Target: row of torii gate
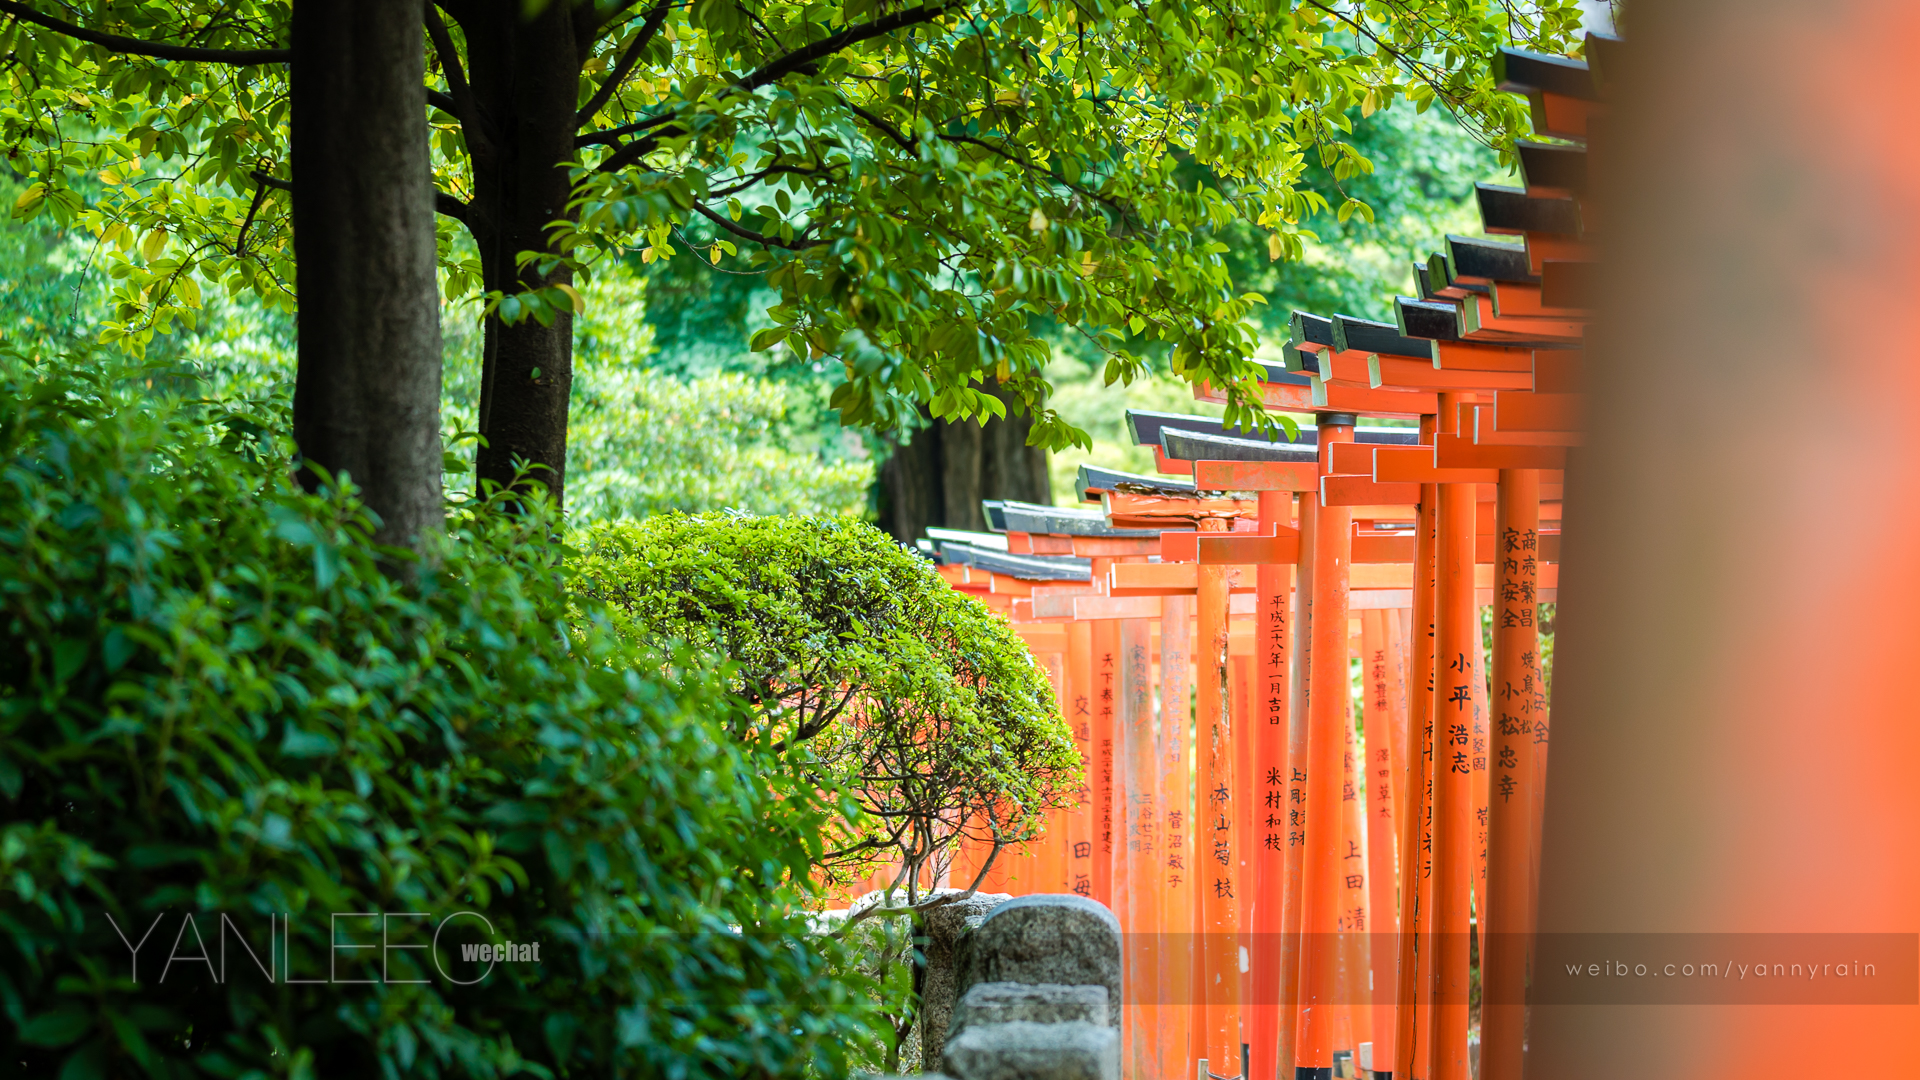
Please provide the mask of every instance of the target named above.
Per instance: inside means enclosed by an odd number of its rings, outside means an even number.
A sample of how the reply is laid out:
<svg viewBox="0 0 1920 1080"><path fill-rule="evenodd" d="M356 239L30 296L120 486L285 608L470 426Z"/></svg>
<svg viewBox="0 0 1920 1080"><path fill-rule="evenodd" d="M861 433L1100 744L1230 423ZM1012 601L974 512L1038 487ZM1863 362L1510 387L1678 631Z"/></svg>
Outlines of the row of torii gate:
<svg viewBox="0 0 1920 1080"><path fill-rule="evenodd" d="M1292 444L1241 437L1205 417L1129 412L1131 436L1155 453L1158 476L1081 467L1077 489L1096 509L987 503L994 538L932 531L946 580L1006 614L1050 672L1087 766L1084 799L1051 821L1044 837L989 870L987 891L1083 893L1112 906L1126 931L1127 1075L1265 1080L1364 1075L1466 1080L1476 1017L1482 1080L1521 1076L1551 716L1540 654L1541 606L1556 599L1565 455L1581 442L1581 370L1592 262L1584 141L1615 39L1589 35L1586 63L1506 49L1498 60L1503 89L1528 95L1536 133L1563 141L1519 144L1523 187L1478 186L1483 228L1501 240L1456 237L1412 267L1419 295L1396 300L1393 323L1294 312L1283 365L1270 366L1262 386L1267 407L1316 417ZM981 855L963 851L949 880L970 881Z"/></svg>

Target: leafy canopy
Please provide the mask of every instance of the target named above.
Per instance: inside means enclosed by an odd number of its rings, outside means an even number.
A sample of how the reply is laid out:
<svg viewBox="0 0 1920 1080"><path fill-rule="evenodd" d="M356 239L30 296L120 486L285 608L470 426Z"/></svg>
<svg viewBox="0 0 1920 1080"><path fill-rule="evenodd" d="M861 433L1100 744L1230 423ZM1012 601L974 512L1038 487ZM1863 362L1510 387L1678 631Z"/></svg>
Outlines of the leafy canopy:
<svg viewBox="0 0 1920 1080"><path fill-rule="evenodd" d="M1508 41L1552 52L1572 51L1580 17L1575 0L1366 0L1338 5L1314 0L935 0L915 5L856 0L703 0L646 4L601 0L581 6L600 21L577 76L583 129L577 141L575 197L544 250L520 258L588 273L595 258L638 245L647 259L683 257L689 246L728 271L761 274L780 297L753 346L839 361L845 378L832 399L846 422L891 427L921 403L942 419L1001 414L1006 406L979 385L992 375L1038 412L1033 439L1056 449L1086 437L1044 405L1048 343L1035 322L1069 327L1103 355L1108 383L1141 374L1145 350L1166 350L1174 374L1227 387L1231 422L1261 422L1251 381L1259 297L1231 273L1228 239L1252 232L1271 259L1299 257L1314 213L1368 214L1359 199L1331 200L1300 182L1310 157L1344 180L1374 168L1348 141L1348 112L1443 103L1487 140L1503 147L1525 126L1524 106L1495 90L1485 58ZM285 159L285 71L133 57L14 21L4 32L15 101L0 117L15 167L35 177L17 212L83 222L112 250L119 318L106 335L136 348L199 305L201 281L290 303L284 195L254 179ZM67 5L81 23L214 48L271 48L285 43L285 2L139 4L93 0ZM436 45L435 175L455 203L473 192L467 130L453 117L464 48L457 25ZM487 296L487 309L505 318L550 320L580 300L560 283L529 292ZM478 265L446 224L442 244L451 295L479 289ZM101 177L113 191L92 203L75 194L79 176Z"/></svg>
<svg viewBox="0 0 1920 1080"><path fill-rule="evenodd" d="M977 601L950 588L931 565L867 524L846 520L730 515L675 515L597 526L577 538L580 590L613 610L613 626L633 641L673 638L711 643L733 662L734 691L752 705L755 728L739 733L801 750L822 787L844 795L852 804L827 841L818 865L841 880L859 879L878 865L898 867L910 892L922 884L919 869L943 870L961 834L996 847L1037 836L1043 810L1059 805L1081 764L1046 677L1012 628Z"/></svg>

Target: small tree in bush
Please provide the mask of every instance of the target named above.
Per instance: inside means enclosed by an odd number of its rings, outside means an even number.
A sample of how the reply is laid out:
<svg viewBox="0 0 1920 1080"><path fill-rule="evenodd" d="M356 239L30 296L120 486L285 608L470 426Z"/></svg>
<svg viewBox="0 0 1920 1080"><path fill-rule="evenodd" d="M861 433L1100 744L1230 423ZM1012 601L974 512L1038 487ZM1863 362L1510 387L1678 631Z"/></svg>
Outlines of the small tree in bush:
<svg viewBox="0 0 1920 1080"><path fill-rule="evenodd" d="M737 736L746 742L771 741L843 803L817 865L836 881L857 880L883 864L896 870L888 887L852 913L840 931L863 952L865 973L877 981L875 1001L892 1030L885 1067L899 1069L899 1050L917 1019L924 972L920 915L973 892L1004 847L1039 835L1043 810L1060 805L1081 764L1047 679L1011 628L977 601L951 589L927 562L870 526L853 520L717 515L658 517L595 527L583 535L576 570L582 595L607 602L621 631L637 642L665 638L713 642L733 662L734 691L753 706ZM922 893L948 870L962 837L987 845L988 859L956 892Z"/></svg>
<svg viewBox="0 0 1920 1080"><path fill-rule="evenodd" d="M458 516L410 585L380 573L368 515L344 484L321 496L301 492L271 437L281 416L168 406L121 391L108 374L41 368L0 356L0 909L0 1060L46 1076L840 1076L871 1043L866 992L834 977L837 943L809 935L800 910L828 808L724 717L743 711L718 674L637 650L613 634L590 601L569 602L550 515Z"/></svg>
<svg viewBox="0 0 1920 1080"><path fill-rule="evenodd" d="M1043 810L1060 805L1080 762L1046 677L1016 634L978 601L950 589L929 564L872 527L857 521L715 514L663 516L596 527L580 537L579 590L611 607L615 625L632 640L711 639L733 663L734 691L751 704L754 726L737 732L743 740L770 739L776 747L801 749L821 788L843 795L853 811L839 817L818 865L841 881L858 879L882 864L899 868L896 883L916 905L921 887L947 870L960 837L987 844L991 853L1037 835Z"/></svg>

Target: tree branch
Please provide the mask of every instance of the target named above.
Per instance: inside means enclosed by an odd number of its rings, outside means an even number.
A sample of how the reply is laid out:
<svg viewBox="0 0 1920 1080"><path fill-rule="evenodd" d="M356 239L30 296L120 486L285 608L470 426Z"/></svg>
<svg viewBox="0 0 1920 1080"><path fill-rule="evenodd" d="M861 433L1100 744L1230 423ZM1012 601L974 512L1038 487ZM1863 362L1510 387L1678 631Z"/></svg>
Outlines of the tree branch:
<svg viewBox="0 0 1920 1080"><path fill-rule="evenodd" d="M466 223L469 205L449 193L434 189L436 212ZM292 193L295 189L292 182L269 175L259 170L253 170L248 175L263 187L270 187Z"/></svg>
<svg viewBox="0 0 1920 1080"><path fill-rule="evenodd" d="M723 215L717 214L703 204L695 203L692 209L729 232L746 240L765 246L797 251L822 244L824 240L801 240L797 238L792 242L785 241L750 230L738 225Z"/></svg>
<svg viewBox="0 0 1920 1080"><path fill-rule="evenodd" d="M671 0L659 0L647 14L645 21L589 102L578 111L575 128L585 125L613 96L637 62L642 51L660 30L671 8Z"/></svg>
<svg viewBox="0 0 1920 1080"><path fill-rule="evenodd" d="M958 0L945 3L924 5L903 10L870 22L856 25L787 54L744 77L736 87L749 92L835 53L848 46L910 26L932 21L961 5Z"/></svg>
<svg viewBox="0 0 1920 1080"><path fill-rule="evenodd" d="M464 121L471 115L471 91L449 32L435 7L430 2L425 9L425 21L436 53L439 57L451 92L450 108L434 100L438 92L429 89L429 102Z"/></svg>
<svg viewBox="0 0 1920 1080"><path fill-rule="evenodd" d="M164 60L226 64L243 66L290 62L292 49L225 50L172 45L95 31L48 16L13 0L0 0L0 12L87 43L97 45L115 52Z"/></svg>
<svg viewBox="0 0 1920 1080"><path fill-rule="evenodd" d="M467 118L457 99L447 94L428 88L426 92L428 104L453 116L464 124Z"/></svg>
<svg viewBox="0 0 1920 1080"><path fill-rule="evenodd" d="M661 131L647 137L634 140L615 151L600 163L595 170L599 172L612 172L636 161L658 147L658 141L661 136L671 136L684 133L684 129L676 127L667 127Z"/></svg>
<svg viewBox="0 0 1920 1080"><path fill-rule="evenodd" d="M611 145L624 136L642 131L674 119L678 113L670 112L658 116L618 127L592 132L575 138L576 149L594 145Z"/></svg>

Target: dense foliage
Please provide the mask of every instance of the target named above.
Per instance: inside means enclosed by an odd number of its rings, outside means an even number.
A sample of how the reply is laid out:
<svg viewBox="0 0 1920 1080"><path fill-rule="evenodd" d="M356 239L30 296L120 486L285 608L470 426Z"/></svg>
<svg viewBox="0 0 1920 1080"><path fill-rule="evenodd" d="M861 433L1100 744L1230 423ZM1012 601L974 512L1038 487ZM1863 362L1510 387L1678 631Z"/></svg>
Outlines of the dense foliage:
<svg viewBox="0 0 1920 1080"><path fill-rule="evenodd" d="M570 598L548 516L457 516L410 588L378 572L366 513L347 491L307 496L291 483L275 413L156 400L140 376L105 364L38 365L0 357L0 910L0 1059L38 1076L756 1076L841 1073L868 1042L863 992L827 974L845 963L796 916L827 808L725 717L737 711L719 674L627 646L587 599ZM539 962L468 963L457 944L541 943ZM328 951L329 942L424 943L444 923L439 951ZM427 913L383 926L330 913Z"/></svg>
<svg viewBox="0 0 1920 1080"><path fill-rule="evenodd" d="M619 631L637 642L665 637L711 642L733 662L735 692L752 705L755 726L739 734L806 750L822 787L841 793L860 809L835 822L819 865L842 880L863 877L877 866L897 867L910 894L939 875L962 834L986 845L1005 845L1037 835L1043 810L1058 805L1081 764L1044 673L1012 628L976 601L948 587L930 564L868 525L847 520L666 515L639 522L600 526L578 538L580 591L611 606Z"/></svg>
<svg viewBox="0 0 1920 1080"><path fill-rule="evenodd" d="M888 427L924 404L939 418L995 414L1006 407L979 384L992 376L1039 412L1033 438L1057 448L1086 437L1045 405L1051 325L1070 327L1103 356L1106 381L1136 377L1148 351L1166 350L1173 374L1230 388L1229 417L1249 420L1259 299L1227 254L1248 238L1271 259L1299 257L1316 213L1369 216L1363 199L1301 181L1310 160L1344 184L1374 167L1349 141L1350 113L1442 103L1495 146L1525 127L1524 105L1495 89L1486 59L1500 43L1570 52L1580 19L1575 1L1379 0L1337 5L1281 0L1126 5L1105 0L934 0L921 4L718 0L687 5L592 0L500 5L446 0L433 37L435 151L445 210L471 227L525 208L493 206L485 163L513 133L510 120L478 116L475 100L505 102L474 50L503 10L571 20L566 68L541 73L562 88L574 170L563 220L506 268L463 255L448 230L443 244L452 292L486 291L488 309L505 322L550 322L578 309L574 281L605 253L639 247L647 260L698 255L735 272L761 275L779 299L754 345L837 362L844 379L833 400L847 422ZM0 112L13 163L36 180L20 209L83 222L103 240L122 279L116 335L136 344L199 306L203 281L287 302L286 205L273 168L285 160L285 74L278 66L155 60L14 22L5 34L18 106ZM92 0L65 7L78 24L176 45L269 53L286 42L285 0L145 4ZM113 193L92 203L76 194L78 177L106 179Z"/></svg>

